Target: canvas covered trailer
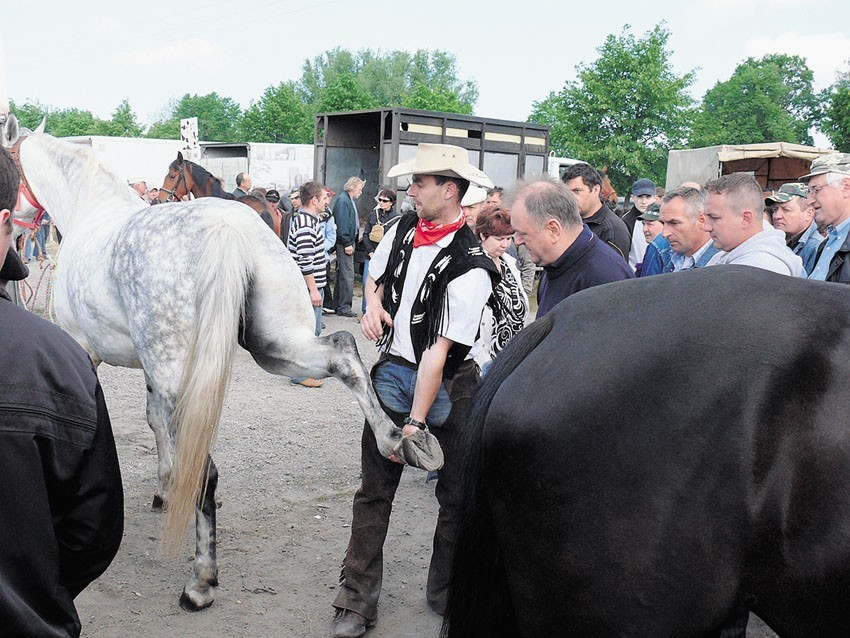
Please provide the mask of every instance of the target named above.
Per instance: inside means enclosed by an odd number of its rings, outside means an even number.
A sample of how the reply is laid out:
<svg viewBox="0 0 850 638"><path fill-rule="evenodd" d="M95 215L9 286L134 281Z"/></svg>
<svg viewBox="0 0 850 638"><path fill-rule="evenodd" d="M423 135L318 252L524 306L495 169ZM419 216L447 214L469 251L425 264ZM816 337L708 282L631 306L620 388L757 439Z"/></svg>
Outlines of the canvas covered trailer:
<svg viewBox="0 0 850 638"><path fill-rule="evenodd" d="M784 183L797 181L800 176L807 173L812 160L822 155L836 152L832 150L790 143L777 142L773 143L734 145L721 145L696 149L674 150L669 152L665 189L669 190L686 181L692 181L702 184L723 175L740 172L752 174L764 189L777 189Z"/></svg>
<svg viewBox="0 0 850 638"><path fill-rule="evenodd" d="M407 178L387 178L386 173L393 166L414 156L418 144L423 142L451 144L467 149L470 162L481 169L499 186L507 186L525 175L539 175L546 172L549 141L549 127L544 125L404 108L388 108L373 110L318 114L315 118L315 144L314 173L317 179L338 193L349 176L357 176L366 181L365 196L358 200L358 211L363 219L374 204L373 197L381 187L399 191L399 202L404 198L409 182Z"/></svg>

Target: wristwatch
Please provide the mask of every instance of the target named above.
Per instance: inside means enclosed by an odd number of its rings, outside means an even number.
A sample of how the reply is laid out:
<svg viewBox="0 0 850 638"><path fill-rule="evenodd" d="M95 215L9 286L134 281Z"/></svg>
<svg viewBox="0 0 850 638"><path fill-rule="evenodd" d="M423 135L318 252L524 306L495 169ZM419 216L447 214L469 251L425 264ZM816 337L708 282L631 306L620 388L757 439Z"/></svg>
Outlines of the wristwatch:
<svg viewBox="0 0 850 638"><path fill-rule="evenodd" d="M419 421L408 416L403 421L404 425L410 425L418 427L421 430L426 430L426 423Z"/></svg>

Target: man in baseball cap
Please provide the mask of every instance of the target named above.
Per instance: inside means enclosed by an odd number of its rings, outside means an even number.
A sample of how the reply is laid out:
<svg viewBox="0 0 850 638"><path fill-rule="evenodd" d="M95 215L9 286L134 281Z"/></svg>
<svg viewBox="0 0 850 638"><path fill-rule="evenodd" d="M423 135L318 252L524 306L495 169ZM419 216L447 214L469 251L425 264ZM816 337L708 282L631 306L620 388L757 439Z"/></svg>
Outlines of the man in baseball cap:
<svg viewBox="0 0 850 638"><path fill-rule="evenodd" d="M408 193L416 202L416 214L404 214L385 234L373 254L365 287L366 307L360 326L367 338L377 341L382 353L372 372L374 387L388 416L409 436L422 430L433 433L445 454L436 494L440 506L426 588L427 603L439 613L444 614L457 524L462 516L460 469L466 460L453 435L463 428L479 374L469 351L477 336L482 311L499 277L492 260L484 253L472 230L466 224L461 202L471 183L487 188L494 187L488 176L470 163L467 150L444 144L419 144L414 158L390 168L387 177L412 175ZM344 559L339 590L333 605L337 611L334 637L357 638L375 623L382 578L383 548L394 496L402 474L402 466L382 458L370 429L366 427L361 441L362 483L354 498L350 540Z"/></svg>
<svg viewBox="0 0 850 638"><path fill-rule="evenodd" d="M772 217L773 227L785 233L787 246L803 260L803 265L807 275L811 273L814 267L818 248L823 238L817 230L817 225L814 221L814 212L812 206L808 204L808 187L802 182L784 184L765 199L765 206L774 206L774 212Z"/></svg>
<svg viewBox="0 0 850 638"><path fill-rule="evenodd" d="M807 204L814 207L814 219L819 227L826 227L827 235L818 252L815 266L808 278L843 283L850 283L850 242L847 237L850 232L850 153L834 153L817 158L813 161L810 172L799 179L807 181L808 191Z"/></svg>

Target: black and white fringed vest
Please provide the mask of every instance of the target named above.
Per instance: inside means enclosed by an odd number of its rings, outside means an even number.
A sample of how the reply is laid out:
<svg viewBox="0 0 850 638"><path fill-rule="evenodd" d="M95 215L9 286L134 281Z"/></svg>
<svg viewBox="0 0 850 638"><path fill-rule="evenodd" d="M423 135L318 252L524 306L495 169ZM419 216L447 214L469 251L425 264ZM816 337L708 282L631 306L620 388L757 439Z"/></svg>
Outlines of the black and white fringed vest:
<svg viewBox="0 0 850 638"><path fill-rule="evenodd" d="M444 328L443 324L449 283L475 268L484 268L491 277L491 286L499 282L500 275L492 260L487 256L471 229L465 223L455 234L450 244L441 249L433 261L416 296L411 312L410 329L411 341L417 364L421 361L422 353L436 343ZM390 256L384 272L375 284L384 286L382 304L385 310L395 319L401 300L409 263L414 249L413 243L418 217L414 214L406 214L399 219ZM444 378L452 378L470 350L470 346L454 343L448 353L443 373ZM385 325L384 333L377 345L383 350L387 350L392 342L393 328Z"/></svg>

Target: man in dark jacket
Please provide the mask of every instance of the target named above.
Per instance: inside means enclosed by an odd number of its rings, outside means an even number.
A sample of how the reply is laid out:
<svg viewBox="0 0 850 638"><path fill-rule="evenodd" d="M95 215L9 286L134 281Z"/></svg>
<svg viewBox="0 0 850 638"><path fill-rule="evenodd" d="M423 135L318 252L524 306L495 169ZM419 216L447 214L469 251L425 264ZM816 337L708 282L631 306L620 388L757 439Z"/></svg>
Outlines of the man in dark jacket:
<svg viewBox="0 0 850 638"><path fill-rule="evenodd" d="M812 164L811 172L800 179L808 181L808 195L807 204L813 206L818 227L826 227L828 232L825 240L820 244L814 268L809 276L810 279L822 280L841 283L850 283L850 153L835 153L815 159Z"/></svg>
<svg viewBox="0 0 850 638"><path fill-rule="evenodd" d="M337 230L336 250L337 260L337 278L333 293L333 306L338 316L353 317L357 316L352 310L354 275L354 251L359 238L360 224L355 202L362 194L365 181L353 175L346 182L342 191L333 202L333 215Z"/></svg>
<svg viewBox="0 0 850 638"><path fill-rule="evenodd" d="M82 627L72 600L105 570L118 550L123 530L123 493L115 445L103 395L89 358L79 345L59 328L11 303L5 289L0 285L0 360L3 377L0 385L0 513L0 635L51 638L79 637ZM26 274L16 254L9 250L12 229L10 209L14 207L19 185L17 169L5 149L0 149L0 254L7 256L0 278L21 278Z"/></svg>
<svg viewBox="0 0 850 638"><path fill-rule="evenodd" d="M567 168L562 179L577 201L580 214L583 221L591 231L618 253L624 260L628 260L631 241L631 236L628 229L623 221L601 201L600 196L602 184L602 176L595 168L585 163L577 163Z"/></svg>
<svg viewBox="0 0 850 638"><path fill-rule="evenodd" d="M582 222L576 198L567 186L554 180L542 179L529 183L519 183L507 197L516 244L527 246L533 262L545 268L538 290L538 303L537 318L542 317L563 299L583 289L602 284L635 277L627 262L610 247L604 243Z"/></svg>

